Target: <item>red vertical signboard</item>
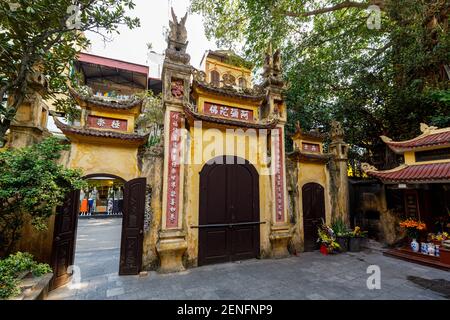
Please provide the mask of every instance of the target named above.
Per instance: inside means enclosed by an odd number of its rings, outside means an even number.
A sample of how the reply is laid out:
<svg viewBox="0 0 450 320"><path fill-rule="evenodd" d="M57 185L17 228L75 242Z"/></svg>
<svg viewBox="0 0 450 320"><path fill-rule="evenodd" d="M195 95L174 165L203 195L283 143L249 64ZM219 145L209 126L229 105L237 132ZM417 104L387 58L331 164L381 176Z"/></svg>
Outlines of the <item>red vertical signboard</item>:
<svg viewBox="0 0 450 320"><path fill-rule="evenodd" d="M274 136L275 142L275 150L274 154L275 158L274 165L275 163L275 204L276 218L276 222L283 222L284 220L285 203L284 200L284 177L283 140L282 128L277 128L278 134Z"/></svg>
<svg viewBox="0 0 450 320"><path fill-rule="evenodd" d="M169 145L168 165L167 188L166 224L167 228L178 228L179 205L180 175L181 133L181 113L172 111L171 110L170 115L169 138L170 136Z"/></svg>

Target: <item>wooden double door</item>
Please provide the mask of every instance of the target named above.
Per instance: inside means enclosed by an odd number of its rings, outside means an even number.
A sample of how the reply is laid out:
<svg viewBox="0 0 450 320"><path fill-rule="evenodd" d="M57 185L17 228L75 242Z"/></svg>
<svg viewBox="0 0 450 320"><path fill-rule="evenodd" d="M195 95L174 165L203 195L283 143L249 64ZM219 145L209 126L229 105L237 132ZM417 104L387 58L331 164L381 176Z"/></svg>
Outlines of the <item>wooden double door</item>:
<svg viewBox="0 0 450 320"><path fill-rule="evenodd" d="M325 213L324 190L322 186L316 183L307 183L302 188L303 219L304 235L304 251L315 251L319 246L317 241L318 237L318 227L322 224L322 220L325 221Z"/></svg>
<svg viewBox="0 0 450 320"><path fill-rule="evenodd" d="M200 174L199 243L198 264L203 265L255 258L259 256L260 230L259 205L259 177L257 171L248 161L235 157L222 157L220 163L206 164Z"/></svg>
<svg viewBox="0 0 450 320"><path fill-rule="evenodd" d="M119 271L119 275L134 275L139 273L141 269L143 246L143 232L145 208L146 184L146 178L140 178L129 181L125 184L124 191L124 200ZM54 237L52 253L52 267L54 275L51 285L52 289L56 288L65 284L69 281L72 274L69 267L73 265L74 261L76 242L76 235L79 207L79 191L73 191L68 194L64 203L61 207L57 208L57 213L55 218Z"/></svg>

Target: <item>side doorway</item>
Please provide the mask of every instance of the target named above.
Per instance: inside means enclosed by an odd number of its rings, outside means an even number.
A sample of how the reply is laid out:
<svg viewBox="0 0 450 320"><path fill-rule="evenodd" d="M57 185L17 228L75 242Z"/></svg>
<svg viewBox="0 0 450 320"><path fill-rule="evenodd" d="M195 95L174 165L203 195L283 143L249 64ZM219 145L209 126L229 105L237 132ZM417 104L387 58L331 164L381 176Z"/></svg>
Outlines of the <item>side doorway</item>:
<svg viewBox="0 0 450 320"><path fill-rule="evenodd" d="M318 228L322 222L322 218L325 222L325 209L324 188L320 184L314 183L307 183L302 188L303 217L304 239L304 252L318 250L318 245L317 241L318 237Z"/></svg>
<svg viewBox="0 0 450 320"><path fill-rule="evenodd" d="M146 178L138 178L125 183L124 187L123 204L123 211L119 271L119 275L129 275L138 274L141 270L143 247L143 233L145 209ZM78 217L80 210L80 191L76 190L69 193L63 205L57 208L57 213L55 217L54 236L52 254L52 265L54 276L51 285L52 290L69 282L71 275L70 268L74 263L77 234Z"/></svg>

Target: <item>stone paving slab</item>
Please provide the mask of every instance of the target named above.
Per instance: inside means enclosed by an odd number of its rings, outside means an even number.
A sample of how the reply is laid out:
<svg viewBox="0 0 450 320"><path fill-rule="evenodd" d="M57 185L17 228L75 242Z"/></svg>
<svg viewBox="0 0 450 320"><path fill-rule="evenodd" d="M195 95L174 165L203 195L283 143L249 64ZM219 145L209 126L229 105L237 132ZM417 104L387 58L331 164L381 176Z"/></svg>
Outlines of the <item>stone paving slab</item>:
<svg viewBox="0 0 450 320"><path fill-rule="evenodd" d="M342 254L334 256L324 256L317 252L305 253L298 257L286 258L282 264L279 260L249 260L239 264L231 263L215 266L194 268L182 273L166 275L150 272L147 277L130 276L122 277L111 275L90 279L84 289L71 290L66 286L50 293L48 299L158 299L211 299L215 300L244 299L305 299L310 300L333 299L382 299L395 300L402 299L437 300L450 299L450 272L420 266L418 269L414 264L384 256L380 253L363 252L356 254ZM376 262L381 271L381 289L369 290L366 285L368 263L360 260L369 257L372 263ZM339 268L341 262L347 268Z"/></svg>
<svg viewBox="0 0 450 320"><path fill-rule="evenodd" d="M100 221L82 220L78 235L83 241L78 242L75 263L81 267L81 283L74 287L66 286L50 292L48 299L87 300L128 300L143 299L150 300L171 299L175 300L186 299L240 300L253 299L265 300L282 299L320 300L325 299L336 299L355 300L359 299L392 300L404 299L427 300L450 300L450 273L448 272L384 256L380 250L368 250L358 253L348 253L324 256L318 252L304 253L281 260L252 260L193 268L176 274L160 274L151 270L147 276L118 276L118 267L121 219L104 220ZM381 289L368 290L366 282L369 275L366 268L370 265L378 265L381 271Z"/></svg>

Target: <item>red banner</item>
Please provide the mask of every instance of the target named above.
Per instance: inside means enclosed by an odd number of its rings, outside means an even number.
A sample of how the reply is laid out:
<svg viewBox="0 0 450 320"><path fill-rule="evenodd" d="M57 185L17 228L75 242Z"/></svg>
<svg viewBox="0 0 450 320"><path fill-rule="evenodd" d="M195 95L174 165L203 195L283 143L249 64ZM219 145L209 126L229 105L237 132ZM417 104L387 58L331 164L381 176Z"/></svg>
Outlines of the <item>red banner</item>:
<svg viewBox="0 0 450 320"><path fill-rule="evenodd" d="M308 152L316 153L320 153L320 146L319 144L303 143L302 144L302 150Z"/></svg>
<svg viewBox="0 0 450 320"><path fill-rule="evenodd" d="M284 181L283 148L283 134L282 128L278 128L278 135L273 136L276 139L275 144L276 149L274 154L275 158L275 204L276 218L276 222L283 222L284 220L285 203L284 200Z"/></svg>
<svg viewBox="0 0 450 320"><path fill-rule="evenodd" d="M230 119L245 121L253 121L254 119L253 111L251 110L244 109L233 107L205 102L204 105L204 114L216 116L225 118Z"/></svg>
<svg viewBox="0 0 450 320"><path fill-rule="evenodd" d="M181 113L170 111L169 138L169 145L167 187L166 228L178 228L179 205L180 175L180 165L181 143Z"/></svg>
<svg viewBox="0 0 450 320"><path fill-rule="evenodd" d="M99 129L107 129L112 130L127 131L127 120L110 118L101 117L97 116L93 116L89 115L87 119L88 128L89 127Z"/></svg>

